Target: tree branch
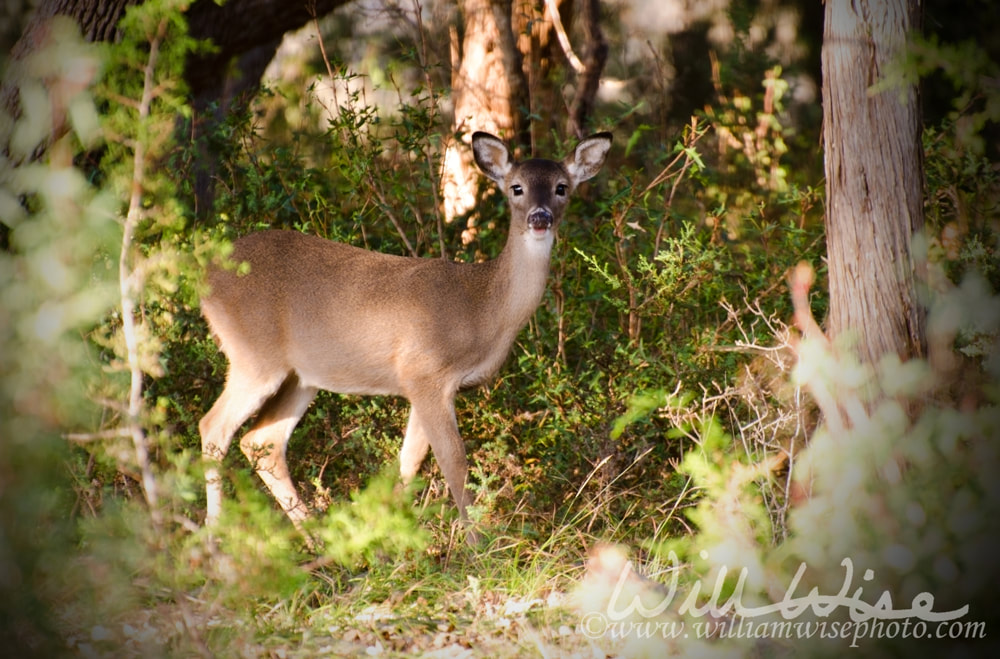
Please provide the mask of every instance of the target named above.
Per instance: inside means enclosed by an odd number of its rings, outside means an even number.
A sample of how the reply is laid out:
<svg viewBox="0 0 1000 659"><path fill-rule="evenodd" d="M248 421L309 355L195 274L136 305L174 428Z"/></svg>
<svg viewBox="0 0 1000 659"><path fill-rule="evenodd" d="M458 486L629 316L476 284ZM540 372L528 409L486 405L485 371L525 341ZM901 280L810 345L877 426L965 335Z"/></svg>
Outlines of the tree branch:
<svg viewBox="0 0 1000 659"><path fill-rule="evenodd" d="M545 5L547 9L560 45L567 59L572 67L578 75L583 75L586 70L584 65L574 52L559 13L557 4L557 0L545 0Z"/></svg>
<svg viewBox="0 0 1000 659"><path fill-rule="evenodd" d="M142 193L146 162L146 142L141 136L135 143L133 157L133 170L129 202L124 224L119 264L119 276L123 330L131 379L125 425L123 429L131 436L138 466L140 470L143 490L154 524L159 524L158 496L156 482L151 468L145 432L142 423L143 399L143 374L140 363L138 334L135 317L137 310L137 298L141 289L140 283L135 281L130 256L132 252L136 229L142 216ZM155 69L159 54L160 45L166 33L167 23L165 19L160 22L156 36L150 40L150 50L145 69L142 95L138 107L138 118L139 130L148 121L155 90Z"/></svg>

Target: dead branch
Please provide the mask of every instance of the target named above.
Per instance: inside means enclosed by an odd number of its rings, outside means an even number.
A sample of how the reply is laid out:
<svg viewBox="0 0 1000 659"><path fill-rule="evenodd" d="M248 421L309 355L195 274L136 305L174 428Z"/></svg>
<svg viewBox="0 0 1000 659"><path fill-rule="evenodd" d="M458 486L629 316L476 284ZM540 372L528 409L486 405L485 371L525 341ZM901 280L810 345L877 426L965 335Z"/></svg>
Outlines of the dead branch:
<svg viewBox="0 0 1000 659"><path fill-rule="evenodd" d="M143 374L140 361L136 317L141 286L133 276L132 256L136 230L142 216L142 194L147 156L145 143L141 139L136 141L133 154L133 170L129 202L123 229L122 244L119 262L119 278L122 313L122 330L125 339L130 376L130 387L124 429L132 439L137 464L140 470L143 492L154 523L159 525L159 517L157 486L151 467L145 431L142 424L143 400ZM143 90L138 107L138 120L140 124L148 121L156 88L155 72L160 46L166 34L168 23L164 18L159 24L156 35L150 40L150 50L144 72Z"/></svg>

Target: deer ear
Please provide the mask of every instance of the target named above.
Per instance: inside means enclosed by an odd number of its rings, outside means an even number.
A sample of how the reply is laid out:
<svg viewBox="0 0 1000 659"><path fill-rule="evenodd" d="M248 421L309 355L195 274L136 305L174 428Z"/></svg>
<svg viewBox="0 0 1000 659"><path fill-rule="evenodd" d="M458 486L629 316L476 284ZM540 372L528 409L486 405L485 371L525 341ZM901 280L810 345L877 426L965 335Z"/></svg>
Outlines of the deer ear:
<svg viewBox="0 0 1000 659"><path fill-rule="evenodd" d="M488 133L477 131L472 135L472 145L474 157L478 167L489 178L495 182L502 183L512 168L512 164L510 154L505 143L498 138Z"/></svg>
<svg viewBox="0 0 1000 659"><path fill-rule="evenodd" d="M612 134L608 132L603 132L591 136L581 141L576 147L572 155L564 161L564 165L574 180L574 185L591 178L599 172L605 160L613 141Z"/></svg>

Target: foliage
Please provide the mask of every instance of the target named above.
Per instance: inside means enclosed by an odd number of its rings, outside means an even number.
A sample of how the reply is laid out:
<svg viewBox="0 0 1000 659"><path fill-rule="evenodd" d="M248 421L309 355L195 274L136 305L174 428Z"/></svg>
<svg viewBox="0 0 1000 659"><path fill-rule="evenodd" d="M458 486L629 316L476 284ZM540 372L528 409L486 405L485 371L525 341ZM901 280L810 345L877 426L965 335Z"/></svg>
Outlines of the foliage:
<svg viewBox="0 0 1000 659"><path fill-rule="evenodd" d="M929 338L949 345L956 334L974 329L989 337L984 355L936 373L930 364L886 359L870 374L880 395L861 416L850 410L873 386L864 381L838 392L841 420L829 414L825 427L813 435L796 480L813 494L791 517L794 554L811 563L828 565L852 555L857 570L873 568L877 576L872 585L893 592L893 601L908 604L921 592L935 595L935 610L953 610L968 604L974 616L992 613L977 605L990 597L980 586L990 581L995 568L989 555L1000 497L994 482L1000 463L993 440L1000 422L993 389L987 385L973 394L983 398L963 412L952 397L934 388L951 385L954 378L996 382L998 320L996 309L995 295L975 276L932 302L929 321L937 335ZM798 376L816 381L829 377L816 363L828 356L804 354ZM859 367L845 358L827 363L842 370ZM907 403L916 407L916 414L908 414ZM848 432L837 432L842 422Z"/></svg>
<svg viewBox="0 0 1000 659"><path fill-rule="evenodd" d="M1000 92L987 82L1000 75L996 62L992 61L986 49L971 41L943 44L936 35L916 39L908 50L906 58L886 77L886 86L901 80L928 79L926 86L935 97L945 96L947 100L941 123L926 127L923 137L926 185L925 204L929 258L943 263L949 281L960 282L967 272L977 272L988 278L994 289L1000 286L996 238L998 234L996 223L997 211L1000 206L1000 182L996 167L996 148L990 141L1000 121Z"/></svg>
<svg viewBox="0 0 1000 659"><path fill-rule="evenodd" d="M418 516L403 494L412 494L412 488L406 488L406 492L400 493L395 470L374 478L362 492L352 494L350 505L343 504L327 510L319 524L318 535L323 544L322 559L348 566L361 559L366 563L372 563L392 557L403 557L410 551L419 551L426 547L428 540L425 533L417 526Z"/></svg>
<svg viewBox="0 0 1000 659"><path fill-rule="evenodd" d="M32 56L23 66L48 79L50 87L28 83L21 88L22 115L16 120L4 117L2 138L12 147L0 164L0 203L11 249L0 251L0 345L0 509L0 601L1 635L4 646L23 656L47 656L62 650L49 600L72 594L71 577L63 556L72 549L74 534L64 512L72 502L67 475L60 466L68 452L59 432L94 421L97 415L86 394L97 376L93 356L79 337L113 298L111 259L117 230L112 219L113 197L91 190L83 173L71 165L70 154L82 144L91 146L96 139L95 108L85 86L98 71L100 59L91 47L83 43L74 24L61 20L52 25L53 50ZM48 162L23 164L27 155L50 137L47 118L58 112L72 112L74 130L51 146ZM60 66L68 56L78 65L75 70ZM49 92L60 88L68 92L61 97Z"/></svg>
<svg viewBox="0 0 1000 659"><path fill-rule="evenodd" d="M846 645L866 656L901 656L955 646L977 653L996 618L988 585L996 576L990 552L1000 494L994 485L1000 464L993 439L999 433L996 397L998 335L994 255L997 233L992 211L996 203L994 165L975 151L954 149L971 138L973 144L995 99L988 95L974 103L963 102L943 125L926 131L928 234L921 269L929 315L929 359L902 363L890 356L874 367L858 364L849 339L832 346L820 332L808 308L795 309L804 337L797 339L780 326L774 334L795 357L794 382L808 392L822 412L823 422L809 432L807 447L781 442L776 453L733 452L736 444L705 410L707 398L687 426L694 445L678 466L701 494L700 502L686 512L697 532L647 544L653 554L643 569L653 571L665 564L682 579L682 595L702 593L692 601L673 596L656 583L629 576L624 555L596 556L579 595L584 615L607 615L623 602L639 602L618 640L626 656L658 656L663 653L710 652L760 655L783 654L782 639L792 639L795 653L840 656ZM710 651L696 641L678 643L654 626L680 622L695 630L701 624L721 635ZM670 396L638 400L631 419L653 411L685 423ZM918 61L957 64L959 50L918 44ZM786 497L776 509L766 495L783 480ZM601 579L620 577L624 586L609 594ZM959 86L980 93L978 75ZM814 423L806 411L795 414L799 426ZM766 615L739 611L778 604ZM983 63L978 50L968 61L978 71ZM973 135L964 134L957 124L976 126ZM771 532L774 523L785 525L784 535ZM784 371L790 362L775 360Z"/></svg>
<svg viewBox="0 0 1000 659"><path fill-rule="evenodd" d="M196 219L189 182L203 145L177 144L178 126L191 117L179 73L196 44L186 36L179 1L148 2L130 11L119 42L98 53L65 25L26 83L0 196L9 245L0 255L1 294L0 549L4 646L35 653L260 656L445 653L487 656L566 655L595 647L581 630L580 601L605 605L625 563L602 571L602 540L640 547L640 571L680 575L685 588L761 603L778 600L802 560L810 567L800 588L836 592L845 556L874 575L863 587L907 603L921 590L940 594L935 610L966 604L984 612L983 540L995 530L995 492L996 317L964 312L991 308L1000 273L996 265L996 171L984 154L958 147L989 125L994 101L979 87L945 124L927 130L927 296L936 337L929 363L885 363L870 372L853 363L849 348L801 338L782 321L796 313L783 285L797 261L822 261L821 196L816 117L792 111L793 69L752 48L753 12L741 2L733 11L735 46L711 55L711 103L678 121L662 107L612 101L600 109L619 141L604 174L581 188L559 233L548 294L495 383L458 399L458 420L469 448L481 545L467 548L455 535L443 481L431 460L419 485L404 492L392 474L407 411L402 400L321 394L295 431L289 450L293 478L317 514L308 529L319 548L310 552L236 451L226 461L224 522L211 532L201 527L203 480L197 423L220 391L226 367L196 309L203 265L228 253L227 240L265 226L288 227L390 253L479 261L500 252L508 211L486 185L474 217L445 224L437 200L443 146L450 139L443 77L401 38L390 52L406 55L369 78L358 74L341 43L331 60L312 47L304 81L275 83L244 112L231 113L205 139L221 157L215 208ZM26 159L47 136L49 111L69 111L75 131L50 147L44 162ZM619 647L608 636L597 644L624 656L661 655L661 638ZM950 65L964 53L930 42L917 69ZM69 107L58 108L60 74L100 75L91 93L76 77ZM539 116L540 153L561 155L571 149ZM671 648L711 652L750 652L740 640ZM645 576L627 582L651 604L661 598L660 584ZM572 599L565 593L596 580L603 583L600 597ZM826 302L821 291L805 302L821 318ZM583 580L579 556L591 549ZM67 72L52 62L83 62ZM782 651L757 643L754 652Z"/></svg>
<svg viewBox="0 0 1000 659"><path fill-rule="evenodd" d="M678 467L704 495L686 514L698 532L655 543L643 571L666 565L682 575L668 591L654 582L637 580L612 592L597 579L584 580L580 597L585 615L600 614L607 624L613 611L630 610L632 627L621 627L626 656L656 656L694 651L707 628L720 636L711 652L772 655L791 640L796 654L841 656L846 646L864 656L908 656L918 650L943 651L947 639L965 639L971 648L997 623L990 585L997 573L991 555L1000 495L995 483L1000 461L994 439L1000 427L995 400L1000 328L996 295L975 275L935 299L931 306L932 343L948 347L958 333L974 331L988 338L985 353L963 363L914 360L905 364L890 356L874 368L858 364L848 343L832 345L821 335L806 334L798 344L795 378L822 406L825 420L810 436L808 446L784 457L793 465L787 539L776 545L770 541L770 516L756 480L778 478L784 461L762 460L731 451L732 440L709 416L695 426L696 443ZM686 624L691 640L672 647L670 636L655 631L667 623ZM981 398L975 403L956 401L948 389L961 379L980 382L965 394ZM628 569L604 556L600 562L616 566L609 576L628 584ZM645 608L625 609L636 596Z"/></svg>

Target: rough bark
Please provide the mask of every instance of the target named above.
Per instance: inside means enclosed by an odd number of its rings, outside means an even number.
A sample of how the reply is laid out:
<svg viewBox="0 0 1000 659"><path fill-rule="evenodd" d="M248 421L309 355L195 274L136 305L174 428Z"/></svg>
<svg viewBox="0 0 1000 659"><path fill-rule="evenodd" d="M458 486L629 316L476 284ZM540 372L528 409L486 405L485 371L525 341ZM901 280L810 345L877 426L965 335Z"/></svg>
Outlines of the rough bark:
<svg viewBox="0 0 1000 659"><path fill-rule="evenodd" d="M504 138L521 141L523 126L519 109L526 106L526 85L521 65L521 57L511 25L511 0L462 0L460 4L463 33L460 58L452 73L452 97L454 101L454 129L467 143L474 131L483 130ZM478 179L469 146L452 144L446 149L442 186L445 219L449 222L471 210L475 204Z"/></svg>
<svg viewBox="0 0 1000 659"><path fill-rule="evenodd" d="M220 5L213 0L195 0L187 10L189 32L196 38L210 40L215 46L214 52L194 56L186 69L185 76L190 89L195 118L195 130L184 133L196 137L211 132L213 126L232 105L248 102L259 84L261 75L280 44L285 33L303 26L315 17L322 16L351 0L230 0ZM57 14L72 17L79 25L89 41L113 41L117 36L117 25L129 6L139 4L142 0L41 0L11 54L15 62L40 46L46 37L48 21ZM212 176L215 170L215 159L209 146L201 142L196 175L196 205L200 215L211 207ZM0 102L13 117L19 113L16 91L16 66L11 66L13 73L4 80Z"/></svg>
<svg viewBox="0 0 1000 659"><path fill-rule="evenodd" d="M211 101L228 95L234 99L240 92L254 87L285 33L303 26L314 17L322 16L351 0L230 0L220 6L213 0L195 0L187 11L190 34L196 38L210 40L216 47L216 51L193 58L186 74L187 80L197 104L203 107ZM57 14L71 17L79 24L86 39L90 41L113 41L117 35L117 25L129 6L139 4L142 0L41 0L22 35L11 51L12 60L17 60L37 48L44 37L48 20Z"/></svg>
<svg viewBox="0 0 1000 659"><path fill-rule="evenodd" d="M49 22L55 15L63 15L74 18L86 40L94 42L115 40L117 33L117 24L129 6L136 4L138 0L42 0L27 22L21 36L14 45L10 53L10 66L0 85L0 102L4 111L12 117L21 115L17 92L24 73L17 64L28 54L45 45L49 36Z"/></svg>
<svg viewBox="0 0 1000 659"><path fill-rule="evenodd" d="M909 36L918 26L918 0L827 0L822 57L823 75L825 168L827 184L826 228L827 232L830 302L828 328L833 337L849 331L857 335L860 359L872 364L888 353L896 353L903 359L924 354L923 316L915 294L915 266L911 248L912 234L923 225L920 113L916 88L912 85L894 86L876 92L871 86L883 79L891 63L901 55Z"/></svg>
<svg viewBox="0 0 1000 659"><path fill-rule="evenodd" d="M39 45L38 35L44 34L45 26L50 18L56 15L65 15L74 18L80 27L85 39L92 42L113 41L117 34L117 24L128 7L137 4L140 0L46 0L39 3L28 22L22 35L11 51L11 58L19 59Z"/></svg>

